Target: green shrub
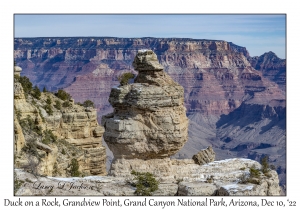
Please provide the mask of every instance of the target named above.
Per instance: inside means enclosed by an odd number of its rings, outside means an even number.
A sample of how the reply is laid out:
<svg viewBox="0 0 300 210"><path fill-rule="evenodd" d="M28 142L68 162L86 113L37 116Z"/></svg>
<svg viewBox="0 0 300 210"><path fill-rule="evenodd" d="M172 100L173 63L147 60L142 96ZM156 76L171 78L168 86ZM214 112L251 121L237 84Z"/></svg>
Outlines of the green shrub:
<svg viewBox="0 0 300 210"><path fill-rule="evenodd" d="M19 81L21 84L25 93L27 93L27 94L31 92L32 88L32 84L29 79L30 78L28 78L25 76L21 77L23 76L20 76L20 80Z"/></svg>
<svg viewBox="0 0 300 210"><path fill-rule="evenodd" d="M250 183L256 184L260 184L261 176L260 177L261 173L260 170L253 167L251 167L249 171L250 171L250 173L249 177L247 181Z"/></svg>
<svg viewBox="0 0 300 210"><path fill-rule="evenodd" d="M53 113L53 111L51 105L47 104L43 106L43 107L48 114L48 115L52 115Z"/></svg>
<svg viewBox="0 0 300 210"><path fill-rule="evenodd" d="M36 126L34 130L38 135L42 135L42 128L40 126Z"/></svg>
<svg viewBox="0 0 300 210"><path fill-rule="evenodd" d="M248 175L245 173L243 173L240 177L240 181L238 182L242 184L251 183L256 184L260 184L261 178L261 172L258 168L257 170L253 165L249 170L250 174Z"/></svg>
<svg viewBox="0 0 300 210"><path fill-rule="evenodd" d="M56 104L54 106L56 109L61 110L61 102L57 100L56 99Z"/></svg>
<svg viewBox="0 0 300 210"><path fill-rule="evenodd" d="M129 84L128 83L129 79L133 79L135 76L134 74L130 72L125 72L127 73L124 73L118 77L118 81L120 82L121 86Z"/></svg>
<svg viewBox="0 0 300 210"><path fill-rule="evenodd" d="M42 143L47 144L47 145L51 143L53 143L57 141L57 137L52 133L52 131L47 129L48 130L46 130L43 132L43 136Z"/></svg>
<svg viewBox="0 0 300 210"><path fill-rule="evenodd" d="M38 87L36 86L35 86L32 91L32 96L37 99L40 99L41 93Z"/></svg>
<svg viewBox="0 0 300 210"><path fill-rule="evenodd" d="M243 174L240 178L240 182L238 182L243 184L246 183L260 184L261 178L261 171L265 176L270 177L272 176L268 173L270 170L270 166L268 162L269 157L267 156L265 156L261 158L260 162L262 167L261 166L261 170L257 169L253 166L249 169L250 174L249 174L248 178L246 174Z"/></svg>
<svg viewBox="0 0 300 210"><path fill-rule="evenodd" d="M260 170L258 169L253 168L255 167L251 167L250 170L250 177L255 178L260 178Z"/></svg>
<svg viewBox="0 0 300 210"><path fill-rule="evenodd" d="M62 100L67 101L65 100L70 100L71 99L71 95L65 91L61 89L56 93L55 94L56 96Z"/></svg>
<svg viewBox="0 0 300 210"><path fill-rule="evenodd" d="M64 147L61 152L63 155L66 155L66 153L64 149Z"/></svg>
<svg viewBox="0 0 300 210"><path fill-rule="evenodd" d="M266 175L270 170L269 162L268 161L269 158L266 154L265 156L261 158L260 162L262 166L262 167L261 171Z"/></svg>
<svg viewBox="0 0 300 210"><path fill-rule="evenodd" d="M24 119L21 119L20 121L20 125L23 129L27 130L31 129L32 130L35 126L35 124L32 118L30 117L32 116L26 115L28 116Z"/></svg>
<svg viewBox="0 0 300 210"><path fill-rule="evenodd" d="M32 118L31 118L28 114L26 118L19 121L20 125L23 129L28 131L32 131L39 135L42 135L42 128L40 126L36 125L36 124Z"/></svg>
<svg viewBox="0 0 300 210"><path fill-rule="evenodd" d="M47 97L46 102L47 104L51 105L52 101L50 97Z"/></svg>
<svg viewBox="0 0 300 210"><path fill-rule="evenodd" d="M84 101L82 105L85 107L93 107L94 109L94 104L91 100L88 100Z"/></svg>
<svg viewBox="0 0 300 210"><path fill-rule="evenodd" d="M72 104L68 101L64 101L66 102L63 102L62 106L65 107L70 107Z"/></svg>
<svg viewBox="0 0 300 210"><path fill-rule="evenodd" d="M74 157L71 161L71 163L70 172L72 177L79 177L80 174L79 170L78 172L79 166L78 162Z"/></svg>
<svg viewBox="0 0 300 210"><path fill-rule="evenodd" d="M150 172L143 173L137 172L133 170L130 174L134 175L134 180L136 180L137 181L133 184L136 188L135 194L138 195L144 196L148 196L152 195L152 193L158 189L159 182L154 178L153 174L149 173Z"/></svg>
<svg viewBox="0 0 300 210"><path fill-rule="evenodd" d="M36 125L34 129L32 130L39 135L42 135L42 128L41 127Z"/></svg>
<svg viewBox="0 0 300 210"><path fill-rule="evenodd" d="M29 79L30 78L25 77L27 76L22 76L14 75L15 82L17 82L21 83L21 85L26 96L28 94L32 91L32 84Z"/></svg>
<svg viewBox="0 0 300 210"><path fill-rule="evenodd" d="M44 85L43 92L45 92L43 93L48 92L45 86Z"/></svg>

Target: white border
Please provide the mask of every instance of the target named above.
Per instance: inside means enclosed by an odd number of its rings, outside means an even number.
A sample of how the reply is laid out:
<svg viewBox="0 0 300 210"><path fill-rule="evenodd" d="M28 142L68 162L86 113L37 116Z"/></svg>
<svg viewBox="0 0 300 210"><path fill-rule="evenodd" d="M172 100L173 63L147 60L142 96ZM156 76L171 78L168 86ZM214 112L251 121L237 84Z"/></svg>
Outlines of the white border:
<svg viewBox="0 0 300 210"><path fill-rule="evenodd" d="M2 77L0 82L1 98L1 118L0 122L1 134L1 198L0 205L4 204L3 198L17 200L17 197L13 197L13 190L12 186L13 182L13 157L12 153L13 149L13 89L13 66L13 14L16 13L115 13L216 13L232 14L237 13L287 13L287 121L287 197L270 197L269 200L280 201L293 200L297 201L298 206L300 206L299 196L296 192L298 191L299 183L296 178L299 174L297 145L299 141L297 132L299 125L297 122L299 105L298 98L299 96L296 84L299 83L299 58L298 53L299 49L299 18L298 5L292 1L257 0L247 1L241 1L237 0L231 1L218 0L210 1L193 1L189 0L181 1L162 1L158 0L146 1L79 1L57 1L59 0L45 1L30 0L24 1L17 0L13 1L1 1L1 30L0 35L2 46L4 45L0 51ZM21 200L38 200L42 197L22 197ZM169 197L161 197L157 199L171 200L175 198ZM262 197L251 197L251 199L260 201ZM249 200L250 197L242 197L241 199ZM52 196L45 199L54 199ZM209 207L215 209L220 207ZM59 197L60 201L64 197ZM175 207L178 209L184 207ZM100 209L107 209L103 207Z"/></svg>

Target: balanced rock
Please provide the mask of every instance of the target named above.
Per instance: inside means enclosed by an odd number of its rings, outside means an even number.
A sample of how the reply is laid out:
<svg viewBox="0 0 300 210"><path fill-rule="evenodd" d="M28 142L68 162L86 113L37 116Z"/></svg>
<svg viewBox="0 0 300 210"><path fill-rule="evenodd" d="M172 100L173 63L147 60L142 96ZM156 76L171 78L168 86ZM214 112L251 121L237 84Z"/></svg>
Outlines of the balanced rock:
<svg viewBox="0 0 300 210"><path fill-rule="evenodd" d="M102 117L102 124L105 128L104 139L116 158L122 158L130 159L134 158L147 159L168 157L176 153L184 144L187 140L188 130L188 120L186 116L186 110L184 106L184 89L163 71L162 66L158 63L157 56L150 50L139 50L134 60L133 66L139 73L135 79L133 84L130 84L112 88L109 99L110 104L114 107L114 112Z"/></svg>

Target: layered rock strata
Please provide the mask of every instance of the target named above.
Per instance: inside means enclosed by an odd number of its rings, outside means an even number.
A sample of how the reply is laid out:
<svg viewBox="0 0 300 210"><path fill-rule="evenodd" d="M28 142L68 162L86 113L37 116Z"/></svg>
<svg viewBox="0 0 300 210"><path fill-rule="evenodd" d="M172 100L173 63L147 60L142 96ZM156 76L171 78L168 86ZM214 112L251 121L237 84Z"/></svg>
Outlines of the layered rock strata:
<svg viewBox="0 0 300 210"><path fill-rule="evenodd" d="M175 82L163 71L163 67L159 64L156 55L150 50L140 50L137 55L133 63L134 67L139 73L132 84L125 85L112 88L109 99L110 104L114 107L114 112L102 117L102 124L105 128L104 139L116 158L122 157L127 159L134 158L147 159L168 157L176 153L184 144L187 140L188 119L185 114L184 99L183 100L184 91L182 86Z"/></svg>
<svg viewBox="0 0 300 210"><path fill-rule="evenodd" d="M69 176L70 165L72 159L77 159L79 166L79 170L82 175L106 175L106 152L105 148L102 144L102 136L105 130L97 123L97 113L95 109L90 107L86 108L75 104L71 101L67 102L68 107L63 106L59 108L54 104L62 104L65 102L49 92L43 92L39 99L35 98L29 93L25 96L21 83L16 79L14 86L14 104L15 114L14 118L15 150L15 167L19 168L29 164L29 159L35 159L39 164L37 169L37 173L45 175L56 176ZM44 141L46 133L52 132L57 138L55 142Z"/></svg>
<svg viewBox="0 0 300 210"><path fill-rule="evenodd" d="M84 108L84 107L77 105L73 103L70 107L61 111L54 112L53 115L48 115L46 111L40 106L41 113L45 120L46 128L52 130L55 135L60 139L64 139L71 144L84 150L84 157L80 159L82 164L82 169L86 174L97 175L102 175L106 174L106 153L105 148L102 144L102 137L104 132L104 128L98 124L97 119L97 113L95 109L91 107ZM45 93L42 97L42 99L47 100L47 98L51 98L52 101L59 100L53 94L49 93Z"/></svg>
<svg viewBox="0 0 300 210"><path fill-rule="evenodd" d="M109 96L109 88L117 84L117 76L123 71L133 71L131 64L138 50L144 48L153 49L158 56L159 61L169 75L185 88L185 100L188 113L198 112L218 115L228 113L240 105L248 87L253 86L258 90L271 84L261 84L261 75L251 67L253 67L267 75L274 73L285 81L285 73L282 74L282 70L285 66L285 60L279 61L272 56L251 57L245 47L241 47L229 42L218 40L184 39L176 38L109 38L105 37L75 38L66 38L33 38L15 39L15 58L24 70L23 74L28 76L31 80L41 88L45 86L49 89L65 88L76 100L81 102L87 99L93 100L101 113L106 114L112 110L106 100ZM243 72L246 69L251 69L252 73ZM252 83L250 78L255 79L258 83ZM202 100L197 98L198 93L202 95ZM267 77L277 82L273 77Z"/></svg>

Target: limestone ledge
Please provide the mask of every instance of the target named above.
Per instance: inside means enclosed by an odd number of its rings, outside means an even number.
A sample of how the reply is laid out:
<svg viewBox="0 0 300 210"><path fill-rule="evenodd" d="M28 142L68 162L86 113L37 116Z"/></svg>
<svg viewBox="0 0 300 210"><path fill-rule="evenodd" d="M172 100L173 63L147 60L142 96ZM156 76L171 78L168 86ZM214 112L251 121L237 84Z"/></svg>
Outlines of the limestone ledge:
<svg viewBox="0 0 300 210"><path fill-rule="evenodd" d="M280 188L278 184L278 177L276 171L269 171L270 177L262 175L260 184L247 183L243 184L239 183L241 175L245 174L249 174L249 168L253 166L260 168L260 164L255 161L247 159L229 159L220 161L216 161L202 166L193 163L193 160L172 160L167 158L165 159L156 159L144 161L136 159L134 160L117 160L114 164L114 169L109 176L90 176L81 178L75 177L66 178L52 177L36 177L19 169L15 169L17 179L26 182L18 190L16 195L20 196L39 195L95 195L118 196L133 196L136 188L129 184L132 180L131 170L135 170L141 172L153 172L157 180L159 180L159 189L152 194L156 196L172 196L176 195L183 196L191 196L195 195L200 196L211 196L215 195L228 196L259 195L263 196L280 195ZM44 186L52 186L53 190L45 189L34 189L31 184L37 181ZM65 182L65 187L60 189L57 187L59 182ZM83 186L86 188L79 189L75 187L69 190L71 186ZM128 168L129 164L132 168Z"/></svg>

